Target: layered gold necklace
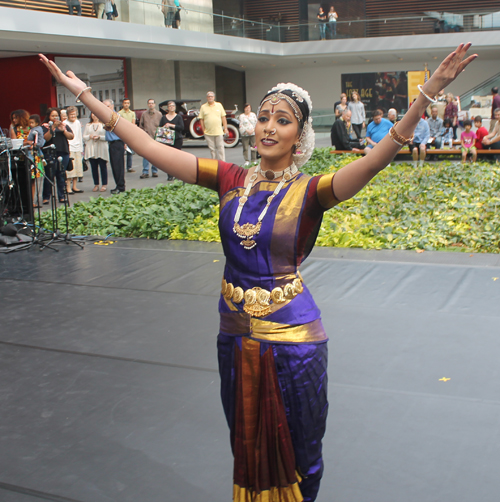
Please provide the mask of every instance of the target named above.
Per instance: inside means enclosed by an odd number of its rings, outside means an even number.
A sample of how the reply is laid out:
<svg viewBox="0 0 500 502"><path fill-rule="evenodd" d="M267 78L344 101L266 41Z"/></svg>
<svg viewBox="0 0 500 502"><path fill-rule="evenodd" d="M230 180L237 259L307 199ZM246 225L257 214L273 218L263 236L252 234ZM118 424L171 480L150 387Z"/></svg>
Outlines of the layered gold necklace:
<svg viewBox="0 0 500 502"><path fill-rule="evenodd" d="M277 172L270 170L263 172L259 164L254 172L251 176L248 184L242 197L240 198L238 207L235 214L233 229L234 233L242 240L240 243L245 249L249 250L256 246L257 242L253 239L259 234L262 226L262 222L272 201L280 191L286 182L292 179L298 171L297 165L293 164L282 171ZM248 199L249 195L254 183L261 172L266 179L273 180L282 177L271 196L268 197L266 205L259 216L256 224L246 223L240 226L239 222L243 208Z"/></svg>

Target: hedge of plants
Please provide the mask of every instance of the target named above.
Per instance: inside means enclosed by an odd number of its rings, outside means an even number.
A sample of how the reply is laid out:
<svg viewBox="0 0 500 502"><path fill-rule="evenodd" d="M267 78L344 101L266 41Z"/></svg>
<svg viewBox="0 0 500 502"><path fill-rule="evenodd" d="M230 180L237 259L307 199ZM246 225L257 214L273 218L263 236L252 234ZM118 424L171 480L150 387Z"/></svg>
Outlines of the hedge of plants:
<svg viewBox="0 0 500 502"><path fill-rule="evenodd" d="M316 245L322 246L351 247L370 249L416 249L498 253L500 241L500 165L483 162L473 165L447 161L418 167L406 163L390 165L354 198L326 212ZM117 196L106 198L93 198L88 202L75 204L69 211L70 232L77 235L92 235L162 239L175 239L209 241L219 241L217 224L218 198L214 192L177 181L167 185L128 191ZM311 175L332 172L353 160L351 156L332 156L329 148L316 149L311 159L301 170ZM42 225L51 229L50 213L44 213Z"/></svg>

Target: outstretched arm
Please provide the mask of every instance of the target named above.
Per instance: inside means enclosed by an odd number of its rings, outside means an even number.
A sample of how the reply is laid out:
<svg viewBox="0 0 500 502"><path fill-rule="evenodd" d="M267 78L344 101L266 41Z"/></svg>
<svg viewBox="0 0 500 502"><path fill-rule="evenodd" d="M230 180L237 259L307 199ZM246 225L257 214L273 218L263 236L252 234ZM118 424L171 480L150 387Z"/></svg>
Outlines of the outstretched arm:
<svg viewBox="0 0 500 502"><path fill-rule="evenodd" d="M119 120L114 131L130 148L162 170L175 177L189 183L195 183L197 175L197 161L194 155L161 144L155 141L144 131L126 120ZM65 75L53 61L48 60L44 55L40 54L40 59L59 83L63 85L76 96L87 87L85 83L76 77L74 73L69 71ZM104 124L108 123L113 112L90 92L86 91L81 94L80 99Z"/></svg>
<svg viewBox="0 0 500 502"><path fill-rule="evenodd" d="M367 183L390 163L401 148L387 134L373 149L370 155L359 159L347 165L338 171L333 179L333 187L336 198L342 201L351 198L364 187ZM439 91L454 81L467 65L477 58L476 54L466 57L466 54L472 43L458 45L456 50L447 56L428 81L423 85L423 90L428 96L433 97L437 95ZM396 132L405 138L409 138L413 133L423 113L429 104L429 100L421 93L409 110L395 128Z"/></svg>

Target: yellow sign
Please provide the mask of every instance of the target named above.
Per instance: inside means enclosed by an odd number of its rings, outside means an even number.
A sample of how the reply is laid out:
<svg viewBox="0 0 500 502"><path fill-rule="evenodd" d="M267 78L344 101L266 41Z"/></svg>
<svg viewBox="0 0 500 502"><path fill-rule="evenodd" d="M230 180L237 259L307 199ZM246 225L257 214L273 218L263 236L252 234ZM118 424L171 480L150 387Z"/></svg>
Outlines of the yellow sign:
<svg viewBox="0 0 500 502"><path fill-rule="evenodd" d="M417 87L419 85L423 85L426 80L425 76L427 72L427 79L430 78L430 71L408 71L408 104L410 105L418 96L420 92Z"/></svg>

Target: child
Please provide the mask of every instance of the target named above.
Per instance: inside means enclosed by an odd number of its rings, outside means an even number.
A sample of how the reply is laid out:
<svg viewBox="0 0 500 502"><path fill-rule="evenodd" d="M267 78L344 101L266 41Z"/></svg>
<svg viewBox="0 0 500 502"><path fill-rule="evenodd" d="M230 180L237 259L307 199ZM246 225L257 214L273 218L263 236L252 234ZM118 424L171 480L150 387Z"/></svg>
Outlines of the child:
<svg viewBox="0 0 500 502"><path fill-rule="evenodd" d="M444 145L448 144L448 148L451 149L453 148L453 132L452 121L449 119L445 119L443 125L441 134L442 140L442 144Z"/></svg>
<svg viewBox="0 0 500 502"><path fill-rule="evenodd" d="M43 131L41 125L41 119L39 115L35 114L29 117L29 121L30 131L24 143L26 145L31 145L32 149L27 154L28 158L32 161L31 168L31 182L33 206L35 208L41 207L37 204L35 204L35 178L40 178L44 174L43 163L43 157L41 149L45 143Z"/></svg>
<svg viewBox="0 0 500 502"><path fill-rule="evenodd" d="M471 120L465 120L464 125L465 131L461 133L461 145L462 159L462 163L465 164L468 152L472 154L472 162L475 163L477 158L477 151L475 146L476 134L472 130L472 124Z"/></svg>
<svg viewBox="0 0 500 502"><path fill-rule="evenodd" d="M483 126L482 125L482 117L477 115L474 119L474 126L475 126L477 130L475 131L476 137L475 146L477 150L483 149L484 147L482 143L483 138L489 134L487 129Z"/></svg>

